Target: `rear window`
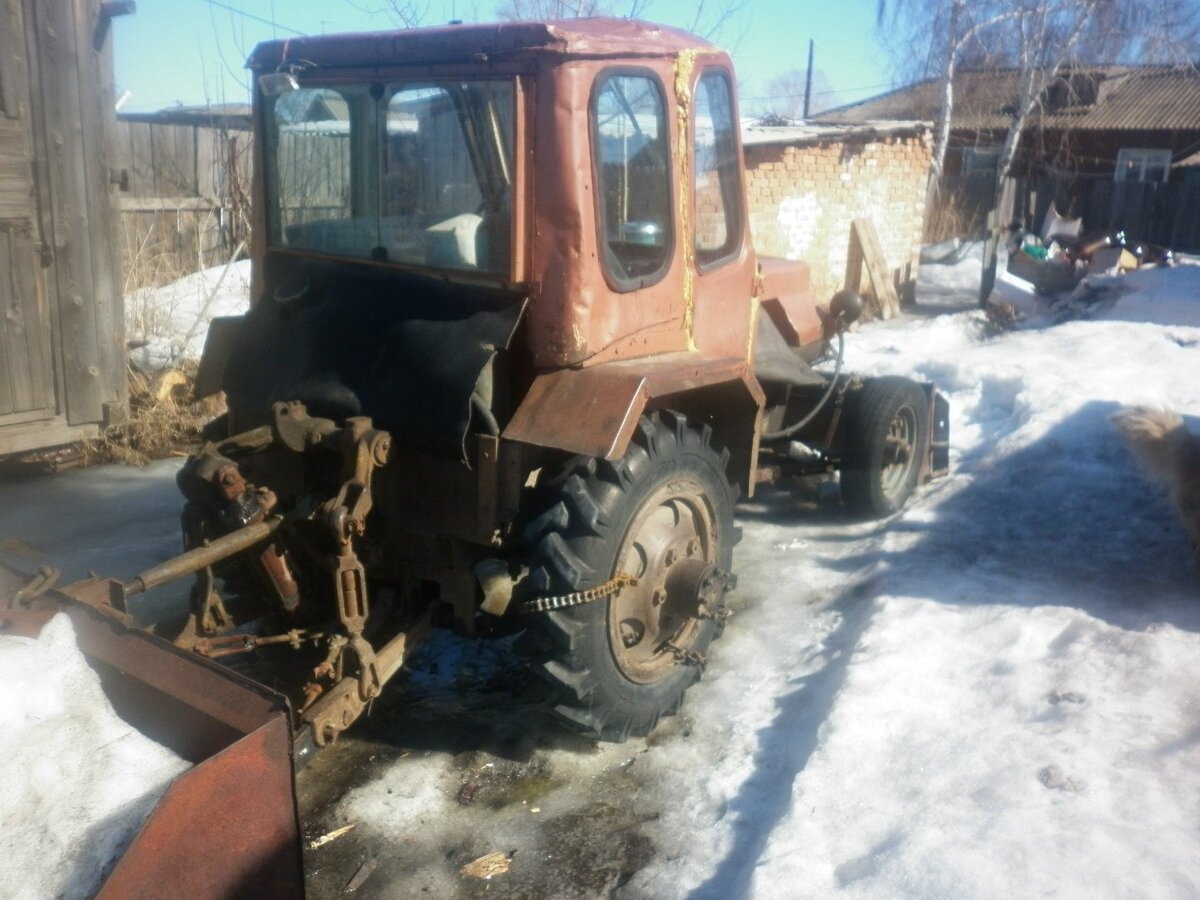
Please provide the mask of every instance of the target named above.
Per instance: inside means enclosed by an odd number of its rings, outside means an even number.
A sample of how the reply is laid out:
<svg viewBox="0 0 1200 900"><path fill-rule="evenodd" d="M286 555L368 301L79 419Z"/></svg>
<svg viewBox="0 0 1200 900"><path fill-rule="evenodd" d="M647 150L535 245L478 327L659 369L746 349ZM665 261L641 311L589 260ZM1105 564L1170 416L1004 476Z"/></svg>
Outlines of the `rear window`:
<svg viewBox="0 0 1200 900"><path fill-rule="evenodd" d="M268 98L267 192L271 243L275 246L424 267L509 275L512 203L510 194L515 96L512 80L474 80L438 80L394 85L310 86Z"/></svg>

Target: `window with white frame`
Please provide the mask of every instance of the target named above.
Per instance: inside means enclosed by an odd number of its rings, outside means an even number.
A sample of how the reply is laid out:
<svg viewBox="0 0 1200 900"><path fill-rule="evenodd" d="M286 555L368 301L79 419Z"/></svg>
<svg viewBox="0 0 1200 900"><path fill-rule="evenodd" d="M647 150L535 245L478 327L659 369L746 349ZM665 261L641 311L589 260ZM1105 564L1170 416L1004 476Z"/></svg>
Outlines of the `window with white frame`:
<svg viewBox="0 0 1200 900"><path fill-rule="evenodd" d="M1167 149L1125 148L1119 150L1113 179L1118 182L1166 182L1168 178L1171 161L1171 151Z"/></svg>
<svg viewBox="0 0 1200 900"><path fill-rule="evenodd" d="M997 172L1001 150L1000 146L980 146L963 149L962 166L962 174L968 177L972 176L993 175Z"/></svg>

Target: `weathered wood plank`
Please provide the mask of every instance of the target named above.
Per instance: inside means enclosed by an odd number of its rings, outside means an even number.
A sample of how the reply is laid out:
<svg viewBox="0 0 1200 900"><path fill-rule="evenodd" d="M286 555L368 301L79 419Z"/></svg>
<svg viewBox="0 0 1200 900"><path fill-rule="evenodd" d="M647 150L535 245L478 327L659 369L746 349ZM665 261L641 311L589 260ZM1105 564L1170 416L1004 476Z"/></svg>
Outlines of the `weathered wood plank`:
<svg viewBox="0 0 1200 900"><path fill-rule="evenodd" d="M33 183L31 202L34 248L38 255L37 282L42 313L42 345L46 350L49 365L47 407L65 423L65 370L61 340L60 294L54 262L53 201L50 184L51 162L41 74L42 56L39 50L37 12L31 8L24 16L21 26L24 36L26 85L27 135L30 142Z"/></svg>
<svg viewBox="0 0 1200 900"><path fill-rule="evenodd" d="M197 128L195 132L196 144L197 196L219 196L220 187L217 169L222 154L218 150L218 145L222 139L222 133L212 128Z"/></svg>
<svg viewBox="0 0 1200 900"><path fill-rule="evenodd" d="M847 269L853 268L856 282L851 288L857 290L861 277L861 267L865 264L870 280L879 315L886 320L900 314L900 306L895 284L886 263L875 227L869 219L857 218L852 221L850 255Z"/></svg>
<svg viewBox="0 0 1200 900"><path fill-rule="evenodd" d="M69 426L61 416L47 420L10 426L5 422L0 422L0 454L15 453L88 439L96 436L99 431L98 425Z"/></svg>
<svg viewBox="0 0 1200 900"><path fill-rule="evenodd" d="M40 284L40 272L36 263L29 219L0 221L0 357L0 415L35 411L47 414L54 409L53 385L50 352L49 318Z"/></svg>
<svg viewBox="0 0 1200 900"><path fill-rule="evenodd" d="M94 311L101 398L101 419L104 415L103 403L112 401L126 402L128 388L120 268L114 239L117 213L109 172L111 130L107 123L115 115L109 37L100 48L94 46L95 25L98 20L99 0L75 0L75 26L78 57L77 73L83 140L84 177L82 202L86 203L92 298Z"/></svg>
<svg viewBox="0 0 1200 900"><path fill-rule="evenodd" d="M54 271L59 303L59 338L63 367L63 399L69 424L100 421L102 415L103 387L94 298L91 288L93 277L87 203L83 102L80 94L79 61L82 50L76 43L75 6L69 3L49 3L32 7L39 52L40 102L45 125L45 148L50 192L50 220L48 224L54 252Z"/></svg>
<svg viewBox="0 0 1200 900"><path fill-rule="evenodd" d="M128 126L130 143L129 168L130 184L128 193L139 196L153 196L155 192L155 174L153 148L153 142L151 138L151 124L138 122L123 123Z"/></svg>

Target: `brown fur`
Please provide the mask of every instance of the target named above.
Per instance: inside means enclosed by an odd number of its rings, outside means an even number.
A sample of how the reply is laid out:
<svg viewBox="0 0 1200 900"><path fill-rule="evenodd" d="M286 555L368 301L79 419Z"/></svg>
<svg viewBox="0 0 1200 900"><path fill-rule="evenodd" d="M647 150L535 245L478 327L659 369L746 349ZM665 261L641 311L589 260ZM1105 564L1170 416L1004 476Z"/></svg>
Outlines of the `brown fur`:
<svg viewBox="0 0 1200 900"><path fill-rule="evenodd" d="M1152 476L1170 485L1172 500L1185 525L1189 529L1195 549L1200 555L1200 438L1187 430L1181 417L1174 412L1144 407L1129 407L1113 415L1113 422L1125 438L1133 452Z"/></svg>

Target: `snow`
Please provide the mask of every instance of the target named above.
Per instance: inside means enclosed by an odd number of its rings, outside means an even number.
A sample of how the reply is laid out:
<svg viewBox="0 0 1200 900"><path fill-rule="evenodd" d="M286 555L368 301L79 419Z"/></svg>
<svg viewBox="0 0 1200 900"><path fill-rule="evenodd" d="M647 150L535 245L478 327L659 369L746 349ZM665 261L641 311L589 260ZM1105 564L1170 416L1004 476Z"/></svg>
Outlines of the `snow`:
<svg viewBox="0 0 1200 900"><path fill-rule="evenodd" d="M142 371L157 371L184 361L200 359L209 323L216 316L238 315L247 311L248 304L251 263L249 259L206 269L184 277L163 287L138 289L125 298L126 337L132 348L129 359Z"/></svg>
<svg viewBox="0 0 1200 900"><path fill-rule="evenodd" d="M1029 317L1017 331L995 336L978 310L873 324L848 339L848 368L865 373L902 373L935 380L951 401L952 471L884 527L847 523L831 511L819 522L793 514L775 498L747 505L738 569L751 608L734 620L688 710L695 723L686 749L641 757L644 779L662 797L664 813L652 835L661 852L629 884L628 897L799 897L1196 896L1199 891L1200 706L1192 689L1200 672L1200 582L1186 537L1158 488L1147 485L1107 420L1121 403L1171 405L1195 423L1200 410L1200 330L1195 323L1198 267L1126 275L1126 291L1099 321ZM930 272L944 302L966 270L961 264Z"/></svg>
<svg viewBox="0 0 1200 900"><path fill-rule="evenodd" d="M122 852L171 780L188 766L185 761L151 741L116 716L101 689L99 679L78 650L69 618L59 614L44 627L37 639L0 636L0 684L5 685L5 700L0 706L0 757L5 761L0 776L0 895L13 900L93 896L112 861Z"/></svg>
<svg viewBox="0 0 1200 900"><path fill-rule="evenodd" d="M548 774L544 795L496 810L459 805L463 762L435 745L389 758L335 803L338 823L358 826L330 848L374 834L389 851L369 884L377 896L403 896L424 884L433 896L461 896L457 859L513 849L511 879L548 845L545 834L575 834L563 823L602 788L608 807L655 811L613 831L596 829L604 843L632 830L648 837L654 851L621 886L605 885L594 896L728 898L1094 896L1171 898L1200 896L1200 699L1200 571L1163 490L1141 474L1108 419L1122 404L1171 406L1200 432L1200 266L1189 264L1090 281L1074 301L1050 302L1000 268L996 293L1021 302L1015 327L999 333L978 306L978 256L950 266L923 266L916 314L864 326L847 337L847 369L867 374L904 374L934 381L951 402L952 473L924 488L906 510L885 522L854 521L835 503L832 484L814 502L767 490L739 507L737 611L685 705L650 741L539 751ZM0 552L31 549L56 561L86 542L83 511L68 523L54 513L75 496L117 511L108 540L115 554L141 534L150 557L174 535L173 462L151 469L140 489L112 469L67 474L38 488L6 484L0 509ZM67 795L19 796L40 754L26 741L4 784L4 809L14 822L35 822ZM137 491L158 506L141 519L122 500ZM0 896L21 886L6 859ZM110 777L92 772L92 789ZM338 747L354 747L353 729Z"/></svg>

